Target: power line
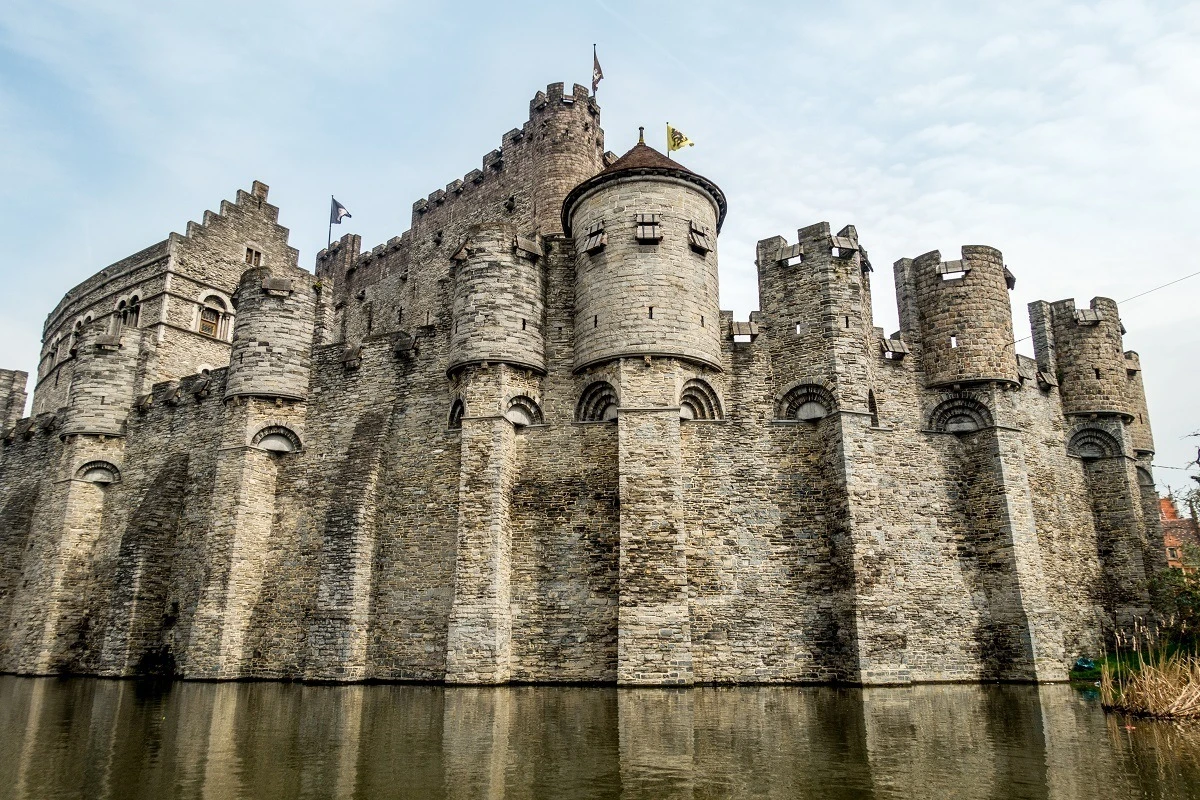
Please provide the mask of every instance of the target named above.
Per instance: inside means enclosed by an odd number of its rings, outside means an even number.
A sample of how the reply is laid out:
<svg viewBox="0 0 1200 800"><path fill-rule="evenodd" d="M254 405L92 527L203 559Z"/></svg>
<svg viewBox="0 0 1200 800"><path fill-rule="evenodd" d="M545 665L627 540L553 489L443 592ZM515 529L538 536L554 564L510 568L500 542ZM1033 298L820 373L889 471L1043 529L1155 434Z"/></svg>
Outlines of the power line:
<svg viewBox="0 0 1200 800"><path fill-rule="evenodd" d="M1118 302L1122 304L1175 284L1187 279L1200 275L1200 270L1162 285L1153 288Z"/></svg>

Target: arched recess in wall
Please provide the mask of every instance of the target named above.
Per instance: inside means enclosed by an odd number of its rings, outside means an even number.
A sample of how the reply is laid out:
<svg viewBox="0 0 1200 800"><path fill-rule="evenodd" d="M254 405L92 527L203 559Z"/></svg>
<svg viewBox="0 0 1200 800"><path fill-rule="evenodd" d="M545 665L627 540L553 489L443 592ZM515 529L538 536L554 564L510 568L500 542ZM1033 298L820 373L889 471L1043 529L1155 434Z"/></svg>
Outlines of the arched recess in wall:
<svg viewBox="0 0 1200 800"><path fill-rule="evenodd" d="M205 336L227 342L232 339L234 315L232 302L229 297L213 290L206 290L198 299L198 306L196 314L196 331Z"/></svg>
<svg viewBox="0 0 1200 800"><path fill-rule="evenodd" d="M86 462L78 468L75 475L76 479L86 481L101 486L106 486L120 481L120 470L110 462L97 460Z"/></svg>
<svg viewBox="0 0 1200 800"><path fill-rule="evenodd" d="M716 393L706 381L699 379L691 379L685 383L681 391L679 402L681 420L717 420L723 418L720 400Z"/></svg>
<svg viewBox="0 0 1200 800"><path fill-rule="evenodd" d="M274 425L265 427L255 434L251 442L252 446L275 453L287 453L296 452L301 449L301 442L298 436L290 429L284 426Z"/></svg>
<svg viewBox="0 0 1200 800"><path fill-rule="evenodd" d="M616 420L619 406L618 396L613 386L605 381L597 381L587 386L582 393L576 411L576 420L582 422L595 422Z"/></svg>
<svg viewBox="0 0 1200 800"><path fill-rule="evenodd" d="M542 424L543 420L542 412L537 402L528 396L522 395L509 400L504 414L505 418L518 427Z"/></svg>
<svg viewBox="0 0 1200 800"><path fill-rule="evenodd" d="M1136 468L1138 484L1144 487L1154 487L1154 479L1150 471L1140 466Z"/></svg>
<svg viewBox="0 0 1200 800"><path fill-rule="evenodd" d="M805 383L793 387L780 398L776 406L776 419L815 422L827 416L835 410L836 404L832 394L829 390L817 384Z"/></svg>
<svg viewBox="0 0 1200 800"><path fill-rule="evenodd" d="M971 397L959 396L945 400L934 409L930 417L929 428L935 431L953 433L968 433L990 427L994 424L990 411L984 404Z"/></svg>
<svg viewBox="0 0 1200 800"><path fill-rule="evenodd" d="M461 398L456 398L452 403L448 420L448 427L451 429L461 429L462 425L462 420L465 415L465 404Z"/></svg>
<svg viewBox="0 0 1200 800"><path fill-rule="evenodd" d="M1120 442L1108 432L1097 428L1085 428L1073 433L1068 445L1068 453L1085 460L1114 457L1122 454L1122 448Z"/></svg>
<svg viewBox="0 0 1200 800"><path fill-rule="evenodd" d="M135 328L139 327L140 321L141 301L139 295L135 294L127 298L122 298L116 305L114 312L113 332L119 333L121 329L126 327Z"/></svg>

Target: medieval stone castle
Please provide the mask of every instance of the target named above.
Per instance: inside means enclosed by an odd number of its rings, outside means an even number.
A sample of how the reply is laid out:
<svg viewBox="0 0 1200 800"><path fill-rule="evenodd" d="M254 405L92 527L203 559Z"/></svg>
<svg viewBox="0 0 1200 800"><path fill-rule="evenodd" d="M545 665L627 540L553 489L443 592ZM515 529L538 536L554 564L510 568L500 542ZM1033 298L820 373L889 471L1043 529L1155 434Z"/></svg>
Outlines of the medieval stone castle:
<svg viewBox="0 0 1200 800"><path fill-rule="evenodd" d="M113 264L68 292L46 321L30 416L24 419L26 373L0 371L0 672L124 675L165 670L180 677L653 684L1064 679L1069 663L1148 610L1147 577L1165 565L1150 466L1153 448L1137 354L1124 351L1116 303L1104 298L1030 305L1036 360L1015 354L1009 292L1015 279L997 249L979 245L895 262L901 331L888 335L872 324L871 265L855 227L816 223L756 246L761 310L740 321L718 307L717 245L727 200L716 184L639 142L620 159L605 151L598 106L585 87L553 84L532 99L528 119L466 175L414 203L410 230L365 252L357 235L345 235L303 270L261 182L164 240Z"/></svg>

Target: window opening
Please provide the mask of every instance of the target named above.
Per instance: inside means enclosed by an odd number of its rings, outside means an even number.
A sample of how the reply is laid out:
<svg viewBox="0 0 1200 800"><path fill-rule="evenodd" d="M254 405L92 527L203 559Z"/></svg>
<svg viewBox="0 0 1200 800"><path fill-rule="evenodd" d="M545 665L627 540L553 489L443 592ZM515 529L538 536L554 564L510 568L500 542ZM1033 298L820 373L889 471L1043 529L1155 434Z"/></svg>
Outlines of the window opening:
<svg viewBox="0 0 1200 800"><path fill-rule="evenodd" d="M654 307L649 305L648 310L649 308L649 313L648 318L653 320L654 316Z"/></svg>
<svg viewBox="0 0 1200 800"><path fill-rule="evenodd" d="M868 410L871 416L871 427L879 427L879 420L877 402L873 390L869 390L868 395Z"/></svg>
<svg viewBox="0 0 1200 800"><path fill-rule="evenodd" d="M1094 369L1095 377L1097 380L1101 379L1101 372L1100 368L1096 368Z"/></svg>
<svg viewBox="0 0 1200 800"><path fill-rule="evenodd" d="M245 254L245 261L248 265L256 267L261 266L262 258L262 252L252 247L247 247Z"/></svg>
<svg viewBox="0 0 1200 800"><path fill-rule="evenodd" d="M206 307L201 311L200 328L200 333L215 338L217 337L220 320L220 314L217 310L210 307Z"/></svg>
<svg viewBox="0 0 1200 800"><path fill-rule="evenodd" d="M589 227L586 231L586 238L582 249L589 254L594 254L600 251L606 246L607 238L604 221L602 220Z"/></svg>
<svg viewBox="0 0 1200 800"><path fill-rule="evenodd" d="M950 338L950 348L957 348L958 343L957 342L957 337L952 335Z"/></svg>
<svg viewBox="0 0 1200 800"><path fill-rule="evenodd" d="M692 249L703 256L712 250L711 237L711 233L708 227L694 221L690 221L689 236L689 244Z"/></svg>
<svg viewBox="0 0 1200 800"><path fill-rule="evenodd" d="M641 243L655 244L662 240L662 236L660 222L661 218L661 214L635 214L636 227L635 238Z"/></svg>

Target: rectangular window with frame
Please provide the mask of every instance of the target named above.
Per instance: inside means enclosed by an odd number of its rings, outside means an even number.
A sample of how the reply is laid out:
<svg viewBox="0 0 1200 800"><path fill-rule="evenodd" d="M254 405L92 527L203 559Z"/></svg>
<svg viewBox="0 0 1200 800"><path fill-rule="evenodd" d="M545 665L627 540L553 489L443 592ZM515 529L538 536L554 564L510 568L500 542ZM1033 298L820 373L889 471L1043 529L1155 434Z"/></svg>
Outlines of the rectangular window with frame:
<svg viewBox="0 0 1200 800"><path fill-rule="evenodd" d="M202 309L200 320L199 332L205 335L216 338L217 337L220 323L220 314L217 310L207 307Z"/></svg>
<svg viewBox="0 0 1200 800"><path fill-rule="evenodd" d="M636 227L635 238L642 243L657 243L663 239L661 229L661 214L635 214Z"/></svg>
<svg viewBox="0 0 1200 800"><path fill-rule="evenodd" d="M690 221L689 238L689 245L693 250L702 255L706 254L712 250L711 237L711 233L708 227L694 221Z"/></svg>
<svg viewBox="0 0 1200 800"><path fill-rule="evenodd" d="M583 248L586 253L590 254L594 254L603 249L606 245L607 240L604 220L600 221L590 226L586 232L586 238Z"/></svg>
<svg viewBox="0 0 1200 800"><path fill-rule="evenodd" d="M246 247L245 261L248 265L256 267L261 266L262 258L262 252L252 247Z"/></svg>

